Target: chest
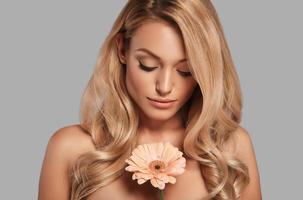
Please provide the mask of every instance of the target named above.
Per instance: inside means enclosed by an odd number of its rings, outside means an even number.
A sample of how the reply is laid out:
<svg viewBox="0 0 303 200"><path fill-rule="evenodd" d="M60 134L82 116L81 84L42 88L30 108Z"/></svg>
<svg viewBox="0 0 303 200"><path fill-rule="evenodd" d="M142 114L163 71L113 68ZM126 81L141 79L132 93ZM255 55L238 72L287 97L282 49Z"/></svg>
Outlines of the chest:
<svg viewBox="0 0 303 200"><path fill-rule="evenodd" d="M145 182L144 184L140 185L135 181L131 179L131 173L125 172L121 177L114 181L110 184L106 186L101 188L89 196L88 200L109 200L107 199L116 200L160 200L159 194L159 190L151 185L150 181ZM186 170L182 175L177 176L177 182L174 184L166 184L164 192L164 200L197 200L201 199L208 194L203 178L201 174L199 164L194 161L187 161Z"/></svg>

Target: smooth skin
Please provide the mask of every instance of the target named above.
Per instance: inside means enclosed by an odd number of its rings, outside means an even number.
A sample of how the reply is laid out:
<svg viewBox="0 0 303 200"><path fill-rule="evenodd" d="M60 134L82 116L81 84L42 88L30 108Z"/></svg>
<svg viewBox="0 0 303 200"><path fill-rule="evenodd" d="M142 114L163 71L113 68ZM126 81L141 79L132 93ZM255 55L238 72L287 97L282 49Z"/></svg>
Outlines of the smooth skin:
<svg viewBox="0 0 303 200"><path fill-rule="evenodd" d="M139 139L141 143L168 140L177 147L181 147L184 136L180 116L176 113L188 99L196 86L196 83L190 75L183 76L182 72L189 72L186 62L178 62L185 59L184 49L181 38L178 32L165 23L155 22L143 24L137 31L133 38L128 52L122 52L123 45L118 37L117 42L117 46L119 50L119 58L121 62L126 64L127 69L126 74L126 83L129 93L140 109L140 126L138 131L140 135ZM79 125L70 125L62 128L55 132L49 140L45 154L40 176L38 200L70 200L70 183L68 177L68 171L80 154L90 151L94 151L95 149L90 136L81 129ZM261 200L260 179L254 150L251 138L248 133L244 128L240 127L236 132L235 136L226 145L226 150L233 154L248 166L251 181L246 189L242 193L240 200ZM177 99L176 103L170 109L159 109L152 106L146 97ZM145 51L138 51L139 48L145 48L159 57L158 59ZM156 67L151 71L147 71L140 67L140 62L147 67Z"/></svg>
<svg viewBox="0 0 303 200"><path fill-rule="evenodd" d="M82 130L79 125L69 125L58 130L53 134L48 143L44 159L40 176L38 199L41 200L70 200L69 196L70 194L69 187L68 170L78 156L84 152L95 150L94 146L89 135ZM247 187L243 192L239 200L262 200L261 194L259 174L254 149L251 139L247 131L243 128L239 128L236 133L237 137L235 141L237 152L236 157L243 161L248 167L251 181Z"/></svg>
<svg viewBox="0 0 303 200"><path fill-rule="evenodd" d="M184 137L184 130L181 117L178 111L188 100L191 96L197 84L190 72L188 67L181 35L173 28L168 24L164 22L148 22L138 28L131 41L128 51L124 52L123 44L121 38L117 38L117 44L119 51L119 56L121 63L126 64L126 87L131 97L137 105L139 109L140 124L139 125L140 139L147 141L154 142L168 140L177 147L181 148ZM165 109L160 109L153 106L148 98L157 99L169 99L175 101L172 107Z"/></svg>

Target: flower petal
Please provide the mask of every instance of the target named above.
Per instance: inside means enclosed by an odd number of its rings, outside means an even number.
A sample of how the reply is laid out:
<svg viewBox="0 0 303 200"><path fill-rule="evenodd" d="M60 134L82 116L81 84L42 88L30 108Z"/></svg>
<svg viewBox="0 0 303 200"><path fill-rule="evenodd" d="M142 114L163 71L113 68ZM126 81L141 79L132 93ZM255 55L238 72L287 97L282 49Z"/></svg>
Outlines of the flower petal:
<svg viewBox="0 0 303 200"><path fill-rule="evenodd" d="M144 179L138 179L138 181L137 181L139 185L140 185L146 182L148 180Z"/></svg>
<svg viewBox="0 0 303 200"><path fill-rule="evenodd" d="M146 162L140 158L134 155L133 155L129 158L136 163L138 167L143 168L147 168L148 166Z"/></svg>
<svg viewBox="0 0 303 200"><path fill-rule="evenodd" d="M148 151L147 152L147 148L144 148L144 145L140 145L139 144L138 149L144 157L148 163L149 162L151 161L151 158Z"/></svg>
<svg viewBox="0 0 303 200"><path fill-rule="evenodd" d="M171 161L177 160L178 159L182 157L183 153L184 152L178 151L174 154L174 156Z"/></svg>
<svg viewBox="0 0 303 200"><path fill-rule="evenodd" d="M148 180L150 180L152 186L158 188L162 190L165 188L165 184L169 183L176 184L176 178L172 176L181 174L185 172L186 159L182 155L184 154L168 142L163 143L161 142L158 143L146 144L138 145L138 147L134 149L130 158L124 161L130 165L125 168L126 172L127 171L133 172L132 178L133 180L137 179L138 184L142 184ZM159 170L153 170L153 164L157 164L158 161L159 166L154 165Z"/></svg>
<svg viewBox="0 0 303 200"><path fill-rule="evenodd" d="M130 165L126 167L125 166L125 170L131 172L139 172L146 173L150 173L150 170L140 168L136 166Z"/></svg>
<svg viewBox="0 0 303 200"><path fill-rule="evenodd" d="M144 152L143 152L137 148L133 151L133 156L135 156L139 158L143 161L147 163L148 163L150 159L148 159L148 155L147 157Z"/></svg>
<svg viewBox="0 0 303 200"><path fill-rule="evenodd" d="M159 186L157 180L156 182L156 178L152 178L150 181L153 187L158 188Z"/></svg>
<svg viewBox="0 0 303 200"><path fill-rule="evenodd" d="M175 156L175 155L178 151L178 149L173 147L169 144L167 144L165 152L163 156L163 159L168 163L172 161Z"/></svg>
<svg viewBox="0 0 303 200"><path fill-rule="evenodd" d="M154 144L150 144L147 146L149 150L151 159L153 160L157 160L158 158L156 150L156 144L152 143Z"/></svg>
<svg viewBox="0 0 303 200"><path fill-rule="evenodd" d="M146 173L136 172L136 177L142 179L148 180L154 177L154 175L152 174Z"/></svg>
<svg viewBox="0 0 303 200"><path fill-rule="evenodd" d="M132 178L132 180L135 180L137 178L136 173L133 173Z"/></svg>
<svg viewBox="0 0 303 200"><path fill-rule="evenodd" d="M172 184L175 184L176 182L176 178L172 176L168 176L169 181L168 182Z"/></svg>
<svg viewBox="0 0 303 200"><path fill-rule="evenodd" d="M165 188L165 184L162 180L156 179L157 183L159 187L158 188L162 190Z"/></svg>
<svg viewBox="0 0 303 200"><path fill-rule="evenodd" d="M128 159L124 161L130 165L134 166L138 166L135 162L129 159Z"/></svg>
<svg viewBox="0 0 303 200"><path fill-rule="evenodd" d="M169 151L169 144L170 143L166 142L163 147L163 148L162 152L161 157L163 160L167 160L166 157L167 151Z"/></svg>
<svg viewBox="0 0 303 200"><path fill-rule="evenodd" d="M131 172L138 171L139 169L139 168L135 166L130 165L126 167L125 170Z"/></svg>
<svg viewBox="0 0 303 200"><path fill-rule="evenodd" d="M150 160L150 162L154 160L156 160L156 156L154 152L152 151L151 144L144 144L143 146L145 149L145 151L148 156Z"/></svg>
<svg viewBox="0 0 303 200"><path fill-rule="evenodd" d="M157 154L158 158L156 159L161 159L162 157L162 153L164 148L163 143L157 143L157 147L156 151L157 149Z"/></svg>
<svg viewBox="0 0 303 200"><path fill-rule="evenodd" d="M185 170L184 168L173 168L168 174L168 175L172 175L175 176L183 174Z"/></svg>
<svg viewBox="0 0 303 200"><path fill-rule="evenodd" d="M182 157L183 153L179 151L176 149L175 148L174 152L170 158L169 162L172 162Z"/></svg>
<svg viewBox="0 0 303 200"><path fill-rule="evenodd" d="M173 162L169 163L168 167L167 167L166 171L168 175L179 175L183 173L185 169L184 169L186 164L184 163L186 163L186 159L183 157L182 157L177 160Z"/></svg>
<svg viewBox="0 0 303 200"><path fill-rule="evenodd" d="M168 177L166 173L160 173L156 175L157 178L161 180L165 183L168 183L169 181L169 175Z"/></svg>

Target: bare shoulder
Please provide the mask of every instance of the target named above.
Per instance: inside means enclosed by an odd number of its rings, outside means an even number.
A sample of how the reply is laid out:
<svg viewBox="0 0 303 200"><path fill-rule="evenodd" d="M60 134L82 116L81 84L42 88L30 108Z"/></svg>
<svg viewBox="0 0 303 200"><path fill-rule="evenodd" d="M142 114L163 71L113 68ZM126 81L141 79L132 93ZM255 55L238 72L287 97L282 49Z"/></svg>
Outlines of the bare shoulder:
<svg viewBox="0 0 303 200"><path fill-rule="evenodd" d="M56 199L69 200L69 191L70 185L69 174L69 170L74 161L82 154L89 151L94 151L95 149L92 141L90 135L85 132L79 125L71 125L59 129L53 133L48 142L45 153L41 170L40 175L38 200L47 200Z"/></svg>
<svg viewBox="0 0 303 200"><path fill-rule="evenodd" d="M234 153L237 158L247 163L249 160L246 159L251 159L256 156L255 155L254 147L252 139L249 132L244 128L240 126L239 126L237 130L235 131L233 135L234 148Z"/></svg>
<svg viewBox="0 0 303 200"><path fill-rule="evenodd" d="M59 129L53 134L49 140L47 149L51 149L55 148L58 151L64 152L65 156L66 154L66 159L69 165L82 154L89 151L94 151L95 149L91 136L86 132L83 130L79 124L74 124L76 125L70 125Z"/></svg>
<svg viewBox="0 0 303 200"><path fill-rule="evenodd" d="M235 157L240 160L245 164L247 165L249 173L250 181L248 185L244 190L241 195L241 196L240 200L260 200L262 199L261 195L260 178L257 162L254 146L252 139L249 132L244 128L240 126L239 126L237 130L233 133L232 139L229 143L229 149L232 149L232 151Z"/></svg>

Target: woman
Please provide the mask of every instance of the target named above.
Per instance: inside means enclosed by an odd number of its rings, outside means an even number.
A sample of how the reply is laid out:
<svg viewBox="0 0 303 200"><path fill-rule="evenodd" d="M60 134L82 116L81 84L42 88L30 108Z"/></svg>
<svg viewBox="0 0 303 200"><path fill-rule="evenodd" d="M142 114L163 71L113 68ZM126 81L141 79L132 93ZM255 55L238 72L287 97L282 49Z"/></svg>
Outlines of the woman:
<svg viewBox="0 0 303 200"><path fill-rule="evenodd" d="M176 184L167 185L163 194L166 200L222 199L261 200L261 195L258 170L252 142L247 131L240 126L242 103L239 80L216 12L210 0L129 0L116 20L102 47L95 69L86 89L81 102L81 124L63 127L55 133L49 141L41 172L39 191L39 199L70 199L74 200L87 199L92 200L115 199L158 199L158 192L149 184L138 185L125 170L125 161L139 144L151 143L168 141L185 153L187 163L185 172L177 178Z"/></svg>

